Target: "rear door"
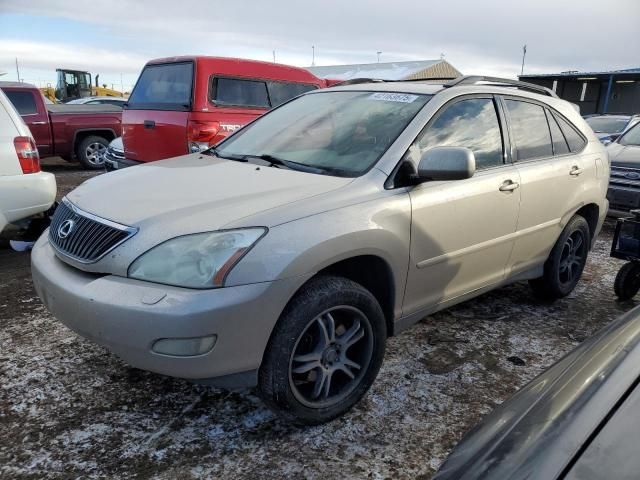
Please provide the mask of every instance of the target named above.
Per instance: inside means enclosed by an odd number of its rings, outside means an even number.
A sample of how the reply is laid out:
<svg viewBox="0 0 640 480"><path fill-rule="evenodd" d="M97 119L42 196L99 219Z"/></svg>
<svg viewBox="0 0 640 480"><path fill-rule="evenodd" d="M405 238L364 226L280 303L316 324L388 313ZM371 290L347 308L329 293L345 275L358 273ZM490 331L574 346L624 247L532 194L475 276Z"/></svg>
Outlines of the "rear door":
<svg viewBox="0 0 640 480"><path fill-rule="evenodd" d="M189 61L163 64L152 64L145 67L133 90L123 114L123 139L126 158L145 162L179 156L188 153L187 140L187 128L193 97L194 63Z"/></svg>
<svg viewBox="0 0 640 480"><path fill-rule="evenodd" d="M5 90L5 93L31 131L31 133L35 140L41 157L52 154L52 145L50 125L48 114L43 101L35 97L42 94L38 92L21 88Z"/></svg>
<svg viewBox="0 0 640 480"><path fill-rule="evenodd" d="M584 147L585 141L566 120L542 104L529 99L505 97L504 103L509 121L513 148L512 154L521 179L521 204L517 230L518 234L510 261L509 273L517 274L545 261L551 249L561 233L563 218L574 206L583 179L596 173L585 166L579 153Z"/></svg>

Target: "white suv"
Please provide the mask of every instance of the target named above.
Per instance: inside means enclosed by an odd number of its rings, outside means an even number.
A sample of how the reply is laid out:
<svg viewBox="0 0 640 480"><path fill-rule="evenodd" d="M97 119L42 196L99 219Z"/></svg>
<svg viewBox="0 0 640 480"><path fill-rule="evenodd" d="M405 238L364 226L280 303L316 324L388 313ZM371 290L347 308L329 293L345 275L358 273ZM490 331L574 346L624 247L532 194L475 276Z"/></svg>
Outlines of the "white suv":
<svg viewBox="0 0 640 480"><path fill-rule="evenodd" d="M40 171L39 155L35 142L29 130L4 93L0 90L0 233L10 224L14 224L49 209L55 200L56 190L56 182L53 174Z"/></svg>
<svg viewBox="0 0 640 480"><path fill-rule="evenodd" d="M573 107L544 88L519 83L478 85L473 77L442 85L412 82L355 84L313 91L277 107L205 152L130 168L93 178L68 195L57 210L48 233L39 239L31 255L34 286L47 307L70 328L105 346L136 367L224 386L256 386L268 404L289 418L310 424L325 421L345 412L369 389L383 360L386 338L433 312L516 280L530 280L536 294L549 299L564 297L574 289L607 211L608 164L606 150Z"/></svg>

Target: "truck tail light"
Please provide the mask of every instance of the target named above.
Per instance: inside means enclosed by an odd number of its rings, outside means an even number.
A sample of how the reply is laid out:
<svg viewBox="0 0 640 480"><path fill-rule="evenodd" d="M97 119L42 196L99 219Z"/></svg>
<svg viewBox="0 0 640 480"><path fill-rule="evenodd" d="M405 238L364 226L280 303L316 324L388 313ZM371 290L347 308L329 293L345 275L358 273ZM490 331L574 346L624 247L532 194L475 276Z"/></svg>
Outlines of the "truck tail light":
<svg viewBox="0 0 640 480"><path fill-rule="evenodd" d="M192 120L188 122L187 133L187 140L190 153L196 153L207 149L217 143L217 137L220 130L220 126L219 122L213 121L200 121Z"/></svg>
<svg viewBox="0 0 640 480"><path fill-rule="evenodd" d="M14 144L21 168L24 174L41 172L38 150L34 141L31 137L21 136L14 139Z"/></svg>

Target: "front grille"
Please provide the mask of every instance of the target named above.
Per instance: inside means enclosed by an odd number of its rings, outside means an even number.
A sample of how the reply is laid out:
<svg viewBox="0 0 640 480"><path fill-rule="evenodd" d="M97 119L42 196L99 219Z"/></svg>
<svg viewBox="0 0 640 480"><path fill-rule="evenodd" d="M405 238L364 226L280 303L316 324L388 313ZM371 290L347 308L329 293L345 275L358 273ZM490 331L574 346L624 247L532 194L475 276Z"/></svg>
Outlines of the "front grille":
<svg viewBox="0 0 640 480"><path fill-rule="evenodd" d="M50 243L62 254L83 263L94 263L136 233L137 229L106 220L83 211L73 205L64 198L55 211L50 227L49 236Z"/></svg>
<svg viewBox="0 0 640 480"><path fill-rule="evenodd" d="M125 156L124 151L119 150L112 148L114 147L109 146L107 150L105 155L110 158L116 160L121 159L125 159Z"/></svg>

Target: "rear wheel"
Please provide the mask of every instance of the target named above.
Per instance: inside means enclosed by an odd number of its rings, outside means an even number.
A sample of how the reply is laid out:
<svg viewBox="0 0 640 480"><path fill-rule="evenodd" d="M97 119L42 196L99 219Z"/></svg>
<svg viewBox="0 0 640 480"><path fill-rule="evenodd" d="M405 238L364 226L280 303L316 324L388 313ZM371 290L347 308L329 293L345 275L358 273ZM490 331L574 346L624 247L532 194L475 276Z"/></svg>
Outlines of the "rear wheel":
<svg viewBox="0 0 640 480"><path fill-rule="evenodd" d="M591 237L588 222L581 216L575 215L565 227L545 263L543 277L529 281L535 295L542 299L551 300L562 298L572 292L580 278L587 260Z"/></svg>
<svg viewBox="0 0 640 480"><path fill-rule="evenodd" d="M640 289L640 264L633 262L628 262L621 268L616 276L614 284L614 291L617 297L621 300L628 300L634 297Z"/></svg>
<svg viewBox="0 0 640 480"><path fill-rule="evenodd" d="M356 404L367 391L377 375L384 356L386 333L384 315L378 303L371 293L358 284L345 278L327 276L314 279L292 300L275 327L259 374L259 392L267 405L288 420L304 424L320 424L345 413Z"/></svg>
<svg viewBox="0 0 640 480"><path fill-rule="evenodd" d="M104 156L107 150L109 143L109 141L103 137L97 136L88 136L81 141L77 146L76 155L80 163L87 169L100 169L104 168Z"/></svg>

